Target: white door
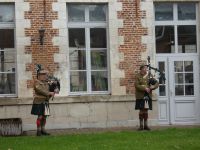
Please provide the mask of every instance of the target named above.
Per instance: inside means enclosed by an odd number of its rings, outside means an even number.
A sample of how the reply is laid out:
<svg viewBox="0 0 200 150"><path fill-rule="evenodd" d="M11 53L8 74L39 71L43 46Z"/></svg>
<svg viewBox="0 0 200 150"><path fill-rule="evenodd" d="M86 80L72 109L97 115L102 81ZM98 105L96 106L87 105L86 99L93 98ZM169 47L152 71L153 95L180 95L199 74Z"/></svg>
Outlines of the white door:
<svg viewBox="0 0 200 150"><path fill-rule="evenodd" d="M156 58L158 67L161 70L165 71L166 80L164 84L160 84L158 91L159 116L159 120L160 124L194 124L199 122L199 109L200 111L199 102L199 75L198 56L191 55L190 57L185 55L181 56L173 55L175 56L161 56Z"/></svg>

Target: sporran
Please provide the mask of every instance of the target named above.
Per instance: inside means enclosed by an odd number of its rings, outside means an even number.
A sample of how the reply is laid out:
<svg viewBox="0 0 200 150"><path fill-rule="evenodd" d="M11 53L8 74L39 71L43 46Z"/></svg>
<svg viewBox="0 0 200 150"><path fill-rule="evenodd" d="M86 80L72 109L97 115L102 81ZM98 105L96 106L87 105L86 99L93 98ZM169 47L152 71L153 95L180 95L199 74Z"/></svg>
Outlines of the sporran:
<svg viewBox="0 0 200 150"><path fill-rule="evenodd" d="M148 96L144 96L144 107L145 109L149 109L149 105L148 100L149 100Z"/></svg>
<svg viewBox="0 0 200 150"><path fill-rule="evenodd" d="M50 110L49 105L46 101L44 104L45 108L44 114L45 116L49 116L50 114Z"/></svg>

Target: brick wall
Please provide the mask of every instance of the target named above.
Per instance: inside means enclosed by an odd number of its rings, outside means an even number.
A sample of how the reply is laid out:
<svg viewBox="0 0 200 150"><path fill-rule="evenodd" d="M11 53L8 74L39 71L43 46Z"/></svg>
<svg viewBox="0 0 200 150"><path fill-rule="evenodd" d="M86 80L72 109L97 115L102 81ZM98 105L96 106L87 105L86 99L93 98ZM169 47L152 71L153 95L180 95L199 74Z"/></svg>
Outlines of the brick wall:
<svg viewBox="0 0 200 150"><path fill-rule="evenodd" d="M52 3L58 0L26 0L30 5L30 10L27 12L25 12L25 19L31 20L31 28L25 29L25 35L31 38L31 45L25 47L25 53L32 55L32 63L26 64L26 71L31 71L34 79L36 76L35 68L35 64L40 64L50 71L50 73L54 73L59 68L58 64L54 62L54 54L59 52L59 46L53 46L52 39L53 37L58 36L58 29L52 29L52 21L58 19L58 13L52 10ZM142 36L147 35L147 28L142 27L141 20L146 17L145 12L140 10L140 0L118 0L118 2L122 3L122 11L118 11L118 19L123 19L123 28L118 28L118 36L124 36L124 44L119 46L119 52L124 54L124 61L119 62L119 69L124 70L125 74L125 78L121 78L120 82L120 86L126 86L126 94L134 94L134 75L136 70L138 70L140 64L144 63L141 59L141 53L147 50L146 45L142 44ZM45 30L44 44L40 45L39 37L39 33L38 31L42 26ZM27 80L27 86L32 88L32 80Z"/></svg>
<svg viewBox="0 0 200 150"><path fill-rule="evenodd" d="M28 64L26 64L26 71L31 71L34 79L36 77L35 64L40 64L51 73L55 72L58 68L58 64L54 62L54 54L59 52L59 47L55 46L53 46L52 39L54 37L58 35L58 30L52 28L52 20L58 19L57 18L57 12L52 11L52 3L58 1L56 0L26 0L26 2L29 2L30 8L29 12L25 12L25 19L29 19L31 22L31 28L29 28L25 29L25 35L31 38L31 45L25 47L25 53L33 55L32 56L32 63ZM44 41L43 45L40 45L39 33L38 31L41 28L45 28ZM28 87L32 87L32 80L27 80L27 85Z"/></svg>
<svg viewBox="0 0 200 150"><path fill-rule="evenodd" d="M119 46L119 51L123 53L124 53L124 61L120 62L119 67L119 68L124 70L125 74L125 78L121 78L120 85L122 86L126 86L126 93L129 94L133 94L134 92L134 80L135 70L138 70L140 63L144 63L141 59L141 53L145 51L146 51L146 45L142 44L141 40L143 35L147 35L147 28L142 27L141 23L141 19L146 17L144 16L146 16L145 12L140 10L140 0L132 0L134 1L126 0L119 0L117 1L122 2L122 11L118 11L118 17L119 19L123 19L123 28L119 28L118 32L119 36L123 36L124 38L124 44Z"/></svg>

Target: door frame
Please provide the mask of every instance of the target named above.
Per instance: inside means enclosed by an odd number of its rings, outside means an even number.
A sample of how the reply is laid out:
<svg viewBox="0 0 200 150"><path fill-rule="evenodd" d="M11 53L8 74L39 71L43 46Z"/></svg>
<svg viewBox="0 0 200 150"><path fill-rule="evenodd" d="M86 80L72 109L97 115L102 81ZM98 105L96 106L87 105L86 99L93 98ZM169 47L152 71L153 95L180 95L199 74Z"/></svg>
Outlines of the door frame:
<svg viewBox="0 0 200 150"><path fill-rule="evenodd" d="M156 55L156 63L158 67L158 61L165 62L165 70L167 70L167 72L165 72L166 82L165 81L166 87L166 96L159 96L158 90L157 89L158 99L158 118L159 124L193 124L200 123L200 111L199 92L198 90L200 86L199 85L199 56L196 54L165 54L163 55L160 54ZM175 96L175 91L172 89L175 89L175 85L173 73L174 64L172 63L175 61L183 61L186 60L194 60L194 68L193 66L194 74L194 97L192 96ZM178 104L183 104L183 106L187 106L187 103L194 107L194 118L184 118L180 119L182 118L177 119L177 110L181 105L178 106Z"/></svg>

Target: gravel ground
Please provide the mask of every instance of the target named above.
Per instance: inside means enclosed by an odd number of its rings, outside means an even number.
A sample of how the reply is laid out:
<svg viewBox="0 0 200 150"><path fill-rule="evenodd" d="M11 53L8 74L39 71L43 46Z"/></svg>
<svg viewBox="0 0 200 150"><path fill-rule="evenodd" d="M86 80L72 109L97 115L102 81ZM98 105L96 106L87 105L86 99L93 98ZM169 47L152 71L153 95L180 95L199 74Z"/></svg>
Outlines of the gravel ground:
<svg viewBox="0 0 200 150"><path fill-rule="evenodd" d="M114 127L110 128L88 128L74 129L76 128L68 129L58 129L48 130L46 131L52 135L57 135L74 134L91 133L95 133L108 132L112 132L129 131L137 131L137 128L139 127ZM187 128L200 127L200 125L169 125L163 126L164 125L160 126L154 126L150 127L152 131L153 130L160 130L168 128ZM31 136L36 135L36 131L25 131L24 130L23 135Z"/></svg>

